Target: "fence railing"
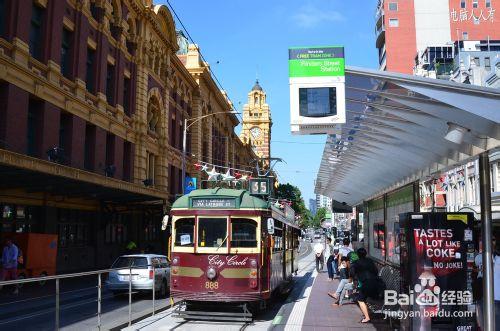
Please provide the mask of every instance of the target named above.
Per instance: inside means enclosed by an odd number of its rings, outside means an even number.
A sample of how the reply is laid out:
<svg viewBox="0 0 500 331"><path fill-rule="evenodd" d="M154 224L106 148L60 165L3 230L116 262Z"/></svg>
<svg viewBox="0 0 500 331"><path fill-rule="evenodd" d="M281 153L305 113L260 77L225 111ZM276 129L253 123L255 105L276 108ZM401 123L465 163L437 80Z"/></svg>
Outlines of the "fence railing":
<svg viewBox="0 0 500 331"><path fill-rule="evenodd" d="M120 268L113 268L93 271L67 274L58 275L23 279L4 281L0 281L0 290L4 286L25 284L32 283L40 283L55 280L55 330L59 330L60 326L60 280L67 279L90 276L97 276L97 329L101 331L102 323L102 311L101 307L102 301L102 275L117 271L128 270L128 326L131 326L132 322L132 291L133 287L132 274L132 269L138 269L138 265L134 267ZM152 315L154 315L156 310L156 272L159 268L154 265L141 265L140 269L147 267L152 267L153 276L152 279Z"/></svg>

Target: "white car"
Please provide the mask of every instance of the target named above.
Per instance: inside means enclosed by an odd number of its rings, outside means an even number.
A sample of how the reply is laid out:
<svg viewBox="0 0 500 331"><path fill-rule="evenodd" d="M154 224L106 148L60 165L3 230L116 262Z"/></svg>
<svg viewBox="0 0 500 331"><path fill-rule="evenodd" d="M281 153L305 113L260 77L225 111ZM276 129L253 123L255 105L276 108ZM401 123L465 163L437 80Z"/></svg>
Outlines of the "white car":
<svg viewBox="0 0 500 331"><path fill-rule="evenodd" d="M155 296L158 295L162 297L166 296L169 290L170 274L170 265L165 255L147 254L122 255L112 264L111 269L121 269L109 272L109 277L106 283L107 288L115 294L123 293L129 290L129 278L131 273L131 286L133 291L152 291L153 287L153 273L155 281Z"/></svg>

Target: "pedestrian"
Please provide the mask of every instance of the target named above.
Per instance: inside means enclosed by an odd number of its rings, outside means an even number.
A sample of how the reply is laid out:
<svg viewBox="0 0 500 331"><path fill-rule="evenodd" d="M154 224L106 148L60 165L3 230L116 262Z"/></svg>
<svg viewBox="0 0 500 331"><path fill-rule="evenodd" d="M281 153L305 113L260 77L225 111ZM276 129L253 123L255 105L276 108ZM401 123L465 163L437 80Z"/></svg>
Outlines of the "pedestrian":
<svg viewBox="0 0 500 331"><path fill-rule="evenodd" d="M324 245L319 242L317 242L314 246L315 258L316 265L316 269L319 273L323 268L324 260L323 250L324 252Z"/></svg>
<svg viewBox="0 0 500 331"><path fill-rule="evenodd" d="M17 246L13 243L11 238L6 238L5 245L3 249L2 256L2 268L1 279L2 281L13 280L17 280L17 270L18 264L19 250ZM18 294L18 288L16 285L13 294Z"/></svg>
<svg viewBox="0 0 500 331"><path fill-rule="evenodd" d="M351 265L351 273L357 282L357 293L355 294L353 299L357 302L364 317L360 322L362 323L366 323L370 322L370 318L366 301L369 298L378 299L385 289L385 283L379 278L377 268L372 260L366 257L367 253L366 249L360 247L357 251L358 258L360 259Z"/></svg>
<svg viewBox="0 0 500 331"><path fill-rule="evenodd" d="M342 305L345 297L346 297L347 291L353 290L354 288L353 280L350 274L350 259L352 259L353 263L357 260L357 255L355 252L351 252L348 257L341 257L341 264L339 267L339 272L340 280L339 284L335 293L329 293L330 296L337 300L333 304L333 306L337 306Z"/></svg>
<svg viewBox="0 0 500 331"><path fill-rule="evenodd" d="M342 264L341 263L341 258L343 257L347 257L349 253L353 251L351 247L350 246L350 241L347 237L343 239L343 246L339 248L338 261L338 265Z"/></svg>
<svg viewBox="0 0 500 331"><path fill-rule="evenodd" d="M327 242L327 246L325 250L325 255L329 280L329 281L333 281L334 275L334 269L333 262L335 257L331 238L328 237L326 240Z"/></svg>

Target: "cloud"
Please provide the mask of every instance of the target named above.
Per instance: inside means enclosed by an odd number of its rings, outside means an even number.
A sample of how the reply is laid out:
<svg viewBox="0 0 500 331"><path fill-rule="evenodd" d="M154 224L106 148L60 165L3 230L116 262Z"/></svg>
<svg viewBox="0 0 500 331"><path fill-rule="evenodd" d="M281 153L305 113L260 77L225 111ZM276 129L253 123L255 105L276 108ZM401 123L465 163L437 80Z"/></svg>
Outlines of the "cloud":
<svg viewBox="0 0 500 331"><path fill-rule="evenodd" d="M340 22L345 21L345 17L339 12L334 10L327 10L321 9L309 4L310 5L305 5L300 8L298 13L297 13L292 16L292 20L295 21L296 25L303 28L313 28L325 23L332 22Z"/></svg>

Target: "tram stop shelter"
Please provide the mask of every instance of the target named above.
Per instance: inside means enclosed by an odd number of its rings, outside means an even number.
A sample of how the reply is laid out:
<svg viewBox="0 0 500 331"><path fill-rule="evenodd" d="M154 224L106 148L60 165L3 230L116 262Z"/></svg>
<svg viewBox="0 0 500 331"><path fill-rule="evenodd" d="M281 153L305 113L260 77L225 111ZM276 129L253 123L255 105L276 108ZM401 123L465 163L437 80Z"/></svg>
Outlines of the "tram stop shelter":
<svg viewBox="0 0 500 331"><path fill-rule="evenodd" d="M330 197L339 202L355 206L402 186L435 176L441 172L450 170L469 161L479 158L481 221L483 243L484 287L484 315L486 330L494 330L494 313L492 265L486 261L492 261L491 228L491 190L489 164L489 154L500 149L500 90L396 73L348 67L346 71L346 123L337 126L334 134L328 134L316 182L315 193Z"/></svg>

